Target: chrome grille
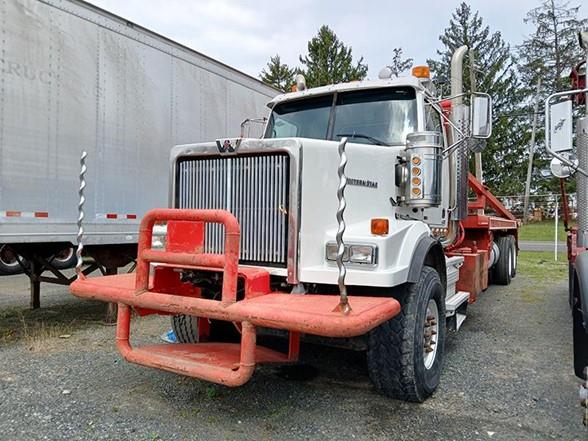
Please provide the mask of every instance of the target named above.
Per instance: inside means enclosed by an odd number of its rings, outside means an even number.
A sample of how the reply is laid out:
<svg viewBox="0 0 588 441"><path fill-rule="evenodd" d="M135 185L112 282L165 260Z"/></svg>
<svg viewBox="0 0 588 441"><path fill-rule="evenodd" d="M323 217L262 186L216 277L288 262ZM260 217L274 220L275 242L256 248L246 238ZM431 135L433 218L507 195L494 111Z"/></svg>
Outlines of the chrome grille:
<svg viewBox="0 0 588 441"><path fill-rule="evenodd" d="M273 155L211 158L190 158L179 162L177 176L176 207L183 208L225 209L233 213L240 222L241 234L240 261L246 262L285 266L287 254L287 228L289 165L288 154L271 154ZM208 224L206 228L205 241L205 251L211 253L222 253L224 249L224 226L216 224Z"/></svg>

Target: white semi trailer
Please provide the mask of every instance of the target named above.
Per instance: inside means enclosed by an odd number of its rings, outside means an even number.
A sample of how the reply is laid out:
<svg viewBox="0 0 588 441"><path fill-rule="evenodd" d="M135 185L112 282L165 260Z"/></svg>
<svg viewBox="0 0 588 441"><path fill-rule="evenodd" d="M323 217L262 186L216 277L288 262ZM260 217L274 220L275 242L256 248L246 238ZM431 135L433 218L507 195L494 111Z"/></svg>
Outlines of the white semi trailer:
<svg viewBox="0 0 588 441"><path fill-rule="evenodd" d="M276 90L241 72L85 2L74 0L8 0L0 3L1 52L0 91L0 273L11 273L19 268L16 253L26 257L31 281L33 306L39 306L39 282L69 283L68 279L57 272L50 278L42 275L43 271L60 265L53 256L61 253L61 261L68 261L76 235L79 160L81 151L86 150L93 165L87 175L92 184L88 186L85 224L88 250L102 267L112 268L125 264L134 256L139 220L150 207L165 205L167 200L168 162L171 146L198 140L204 141L229 134L239 137L241 121L262 114L265 104L277 94Z"/></svg>

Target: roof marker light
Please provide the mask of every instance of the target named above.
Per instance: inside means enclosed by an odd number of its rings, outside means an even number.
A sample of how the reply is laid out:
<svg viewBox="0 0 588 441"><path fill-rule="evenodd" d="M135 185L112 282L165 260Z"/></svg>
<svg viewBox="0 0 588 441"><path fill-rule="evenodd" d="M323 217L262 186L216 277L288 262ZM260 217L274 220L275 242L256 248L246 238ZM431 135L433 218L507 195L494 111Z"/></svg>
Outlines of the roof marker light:
<svg viewBox="0 0 588 441"><path fill-rule="evenodd" d="M418 78L430 78L430 70L428 66L414 66L412 70L412 75Z"/></svg>

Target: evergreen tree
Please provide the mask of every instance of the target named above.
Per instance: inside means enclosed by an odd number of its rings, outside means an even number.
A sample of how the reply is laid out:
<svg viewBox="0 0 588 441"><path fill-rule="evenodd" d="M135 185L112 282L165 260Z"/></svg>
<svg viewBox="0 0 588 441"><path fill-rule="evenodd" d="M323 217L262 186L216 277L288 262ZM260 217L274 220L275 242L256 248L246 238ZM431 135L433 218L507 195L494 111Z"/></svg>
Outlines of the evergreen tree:
<svg viewBox="0 0 588 441"><path fill-rule="evenodd" d="M583 52L578 43L577 32L584 29L588 26L588 20L578 18L579 6L570 6L568 1L554 0L543 0L541 5L528 12L524 22L533 24L535 31L527 37L519 47L520 69L526 87L533 89L540 76L543 86L543 97L560 90L566 90L569 86L568 75L572 67L583 59Z"/></svg>
<svg viewBox="0 0 588 441"><path fill-rule="evenodd" d="M413 59L409 58L403 59L403 49L399 47L392 50L393 53L391 65L386 66L391 70L393 75L397 78L400 74L409 69L413 66Z"/></svg>
<svg viewBox="0 0 588 441"><path fill-rule="evenodd" d="M538 99L541 104L547 96L555 92L565 90L570 87L569 76L571 69L583 59L583 52L578 43L577 32L588 27L588 19L578 17L580 6L570 6L570 2L558 0L543 0L539 6L529 11L523 22L533 24L534 30L523 42L518 48L519 60L519 70L521 74L524 92L527 98L529 124L533 117L531 107L533 102ZM548 164L551 158L543 148L537 148L533 160L534 171L531 189L540 192L559 192L559 179L542 177L540 170L548 168ZM542 147L544 139L544 114L540 111L538 115L538 128L536 136L538 147ZM568 180L568 191L575 191L575 180ZM538 96L536 90L536 86L540 77L542 86Z"/></svg>
<svg viewBox="0 0 588 441"><path fill-rule="evenodd" d="M529 136L515 116L519 113L521 97L515 62L509 46L503 39L500 32L492 32L484 23L478 12L472 12L470 7L464 2L457 7L450 20L449 26L439 38L444 46L443 50L438 50L439 60L427 60L431 70L437 78L450 79L450 60L455 50L464 45L475 51L475 66L470 66L469 59L464 65L464 92L470 93L470 67L476 70L476 90L491 94L493 101L493 133L482 156L484 181L496 194L503 195L519 194L523 191L525 179L525 158L523 154Z"/></svg>
<svg viewBox="0 0 588 441"><path fill-rule="evenodd" d="M275 56L271 57L266 69L262 69L260 76L260 78L263 82L284 92L289 92L291 87L294 83L295 69L291 68L286 64L281 62L280 56L277 53Z"/></svg>
<svg viewBox="0 0 588 441"><path fill-rule="evenodd" d="M367 73L368 66L363 63L363 57L360 58L358 62L354 64L351 47L347 47L341 42L333 31L328 26L322 25L316 36L311 39L308 43L308 53L305 57L300 56L299 60L305 68L303 72L305 76L308 87L315 87L349 81L364 79Z"/></svg>

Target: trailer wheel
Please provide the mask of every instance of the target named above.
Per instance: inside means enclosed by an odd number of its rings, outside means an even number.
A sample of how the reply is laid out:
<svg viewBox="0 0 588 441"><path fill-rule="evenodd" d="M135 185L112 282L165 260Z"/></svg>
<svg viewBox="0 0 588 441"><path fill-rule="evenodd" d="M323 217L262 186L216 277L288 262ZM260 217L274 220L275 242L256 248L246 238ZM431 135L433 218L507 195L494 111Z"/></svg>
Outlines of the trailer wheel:
<svg viewBox="0 0 588 441"><path fill-rule="evenodd" d="M179 343L198 343L199 339L198 326L198 317L187 315L175 315L171 317L172 328L177 339Z"/></svg>
<svg viewBox="0 0 588 441"><path fill-rule="evenodd" d="M513 247L509 238L511 236L499 236L495 241L499 249L500 255L498 261L494 267L493 282L500 285L509 285L511 281L511 277L513 265L513 261L516 257L513 256Z"/></svg>
<svg viewBox="0 0 588 441"><path fill-rule="evenodd" d="M51 261L54 266L59 269L66 269L74 267L77 262L77 257L73 247L68 247L55 254Z"/></svg>
<svg viewBox="0 0 588 441"><path fill-rule="evenodd" d="M0 245L0 275L7 275L16 274L22 271L20 264L18 260L14 251L7 245Z"/></svg>
<svg viewBox="0 0 588 441"><path fill-rule="evenodd" d="M415 402L422 402L438 388L443 363L446 332L445 307L445 293L436 269L424 266L418 283L404 285L394 296L401 304L401 311L399 315L382 324L369 333L367 357L369 375L377 390L390 397Z"/></svg>

